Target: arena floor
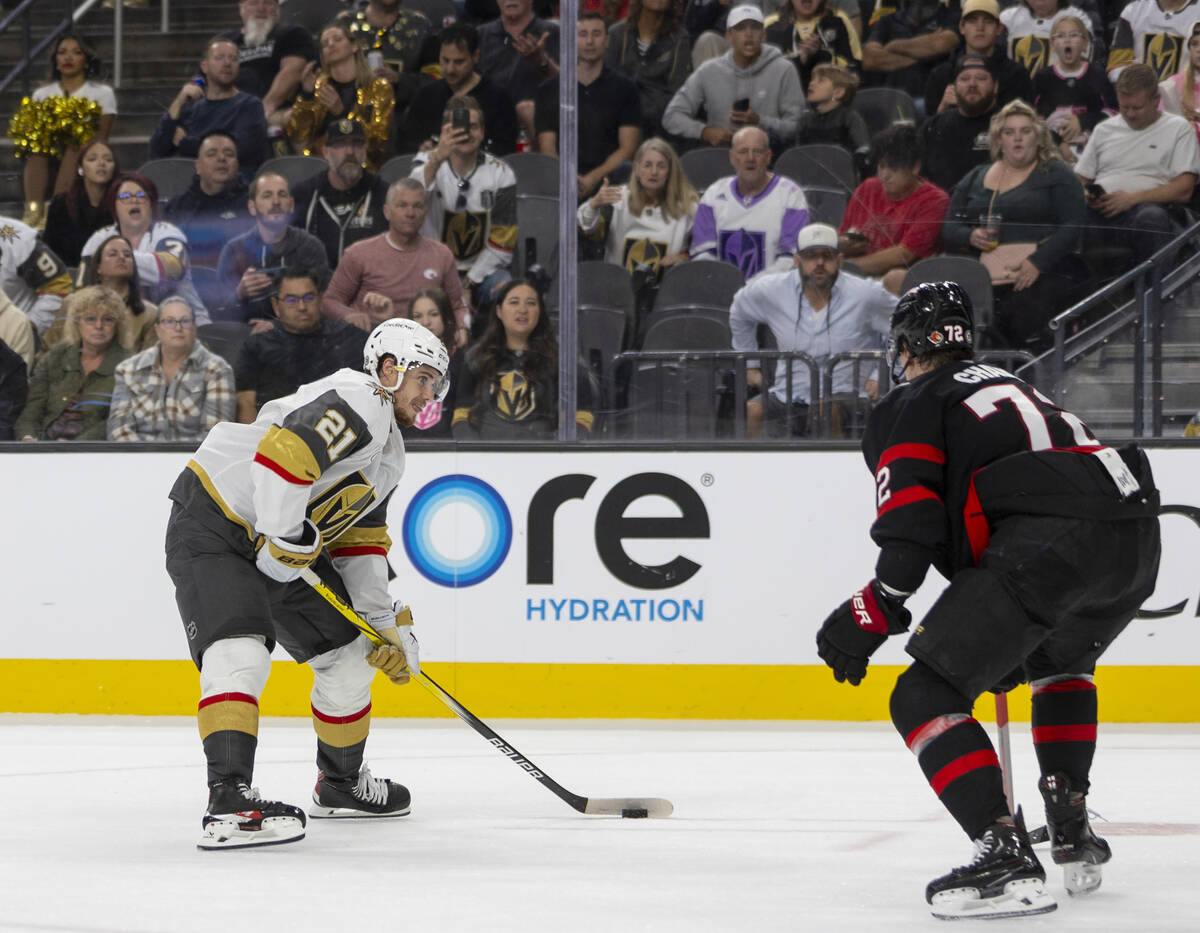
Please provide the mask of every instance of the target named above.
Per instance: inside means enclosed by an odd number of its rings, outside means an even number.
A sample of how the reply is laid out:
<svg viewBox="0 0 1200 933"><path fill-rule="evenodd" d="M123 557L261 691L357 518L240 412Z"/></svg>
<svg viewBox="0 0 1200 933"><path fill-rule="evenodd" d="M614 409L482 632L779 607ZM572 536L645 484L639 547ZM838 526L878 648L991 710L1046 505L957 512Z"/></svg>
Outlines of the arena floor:
<svg viewBox="0 0 1200 933"><path fill-rule="evenodd" d="M942 810L900 741L886 725L827 724L494 722L493 727L567 789L596 796L661 795L675 802L675 816L663 821L580 816L455 720L376 720L367 750L372 771L409 785L415 802L410 817L387 821L312 821L303 842L267 849L211 853L195 849L205 796L202 758L193 719L0 715L0 843L0 930L126 933L261 931L641 931L892 931L943 928L928 914L922 893L927 880L969 860L971 846ZM1096 826L1115 849L1102 889L1087 898L1067 899L1058 870L1046 860L1059 910L1041 917L993 922L987 930L1134 931L1200 930L1200 903L1191 887L1200 873L1200 727L1103 726L1090 806L1109 820ZM314 780L312 731L306 720L266 718L261 725L257 785L268 795L303 805ZM1018 794L1035 824L1042 821L1027 725L1013 725Z"/></svg>

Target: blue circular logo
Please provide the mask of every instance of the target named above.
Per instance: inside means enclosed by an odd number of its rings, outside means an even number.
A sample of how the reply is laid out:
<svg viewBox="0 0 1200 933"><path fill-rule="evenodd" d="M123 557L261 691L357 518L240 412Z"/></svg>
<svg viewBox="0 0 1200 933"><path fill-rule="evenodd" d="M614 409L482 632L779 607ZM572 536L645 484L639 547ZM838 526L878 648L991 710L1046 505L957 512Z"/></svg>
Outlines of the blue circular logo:
<svg viewBox="0 0 1200 933"><path fill-rule="evenodd" d="M455 588L468 587L479 583L493 575L506 558L512 539L512 520L504 500L492 486L476 477L460 474L453 474L433 480L420 489L407 506L403 521L403 542L410 561L423 576L439 585ZM440 512L451 506L466 507L474 512L481 522L483 531L481 542L472 554L462 556L449 556L441 552L433 538L432 527Z"/></svg>

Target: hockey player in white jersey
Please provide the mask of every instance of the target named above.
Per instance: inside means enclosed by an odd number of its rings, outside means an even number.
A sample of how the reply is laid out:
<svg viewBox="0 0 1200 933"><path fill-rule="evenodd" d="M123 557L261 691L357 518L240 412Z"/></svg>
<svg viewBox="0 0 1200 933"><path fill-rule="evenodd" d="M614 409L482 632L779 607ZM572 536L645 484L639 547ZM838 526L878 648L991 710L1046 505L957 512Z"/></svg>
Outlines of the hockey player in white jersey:
<svg viewBox="0 0 1200 933"><path fill-rule="evenodd" d="M425 405L446 395L448 356L442 342L413 320L392 319L379 324L365 344L363 374L346 368L264 405L253 424L222 423L212 430L170 491L173 507L166 534L166 563L201 684L198 720L208 768L209 801L199 848L218 849L278 844L303 839L306 819L300 807L261 798L251 786L257 741L258 701L270 671L270 653L277 642L297 661L313 667L312 715L317 738L317 778L309 817L394 817L409 813L410 794L401 784L372 776L363 761L371 711L370 686L377 667L398 684L420 669L410 610L388 594L386 505L403 472L405 452L399 426L410 425ZM376 649L299 576L310 565L389 642Z"/></svg>

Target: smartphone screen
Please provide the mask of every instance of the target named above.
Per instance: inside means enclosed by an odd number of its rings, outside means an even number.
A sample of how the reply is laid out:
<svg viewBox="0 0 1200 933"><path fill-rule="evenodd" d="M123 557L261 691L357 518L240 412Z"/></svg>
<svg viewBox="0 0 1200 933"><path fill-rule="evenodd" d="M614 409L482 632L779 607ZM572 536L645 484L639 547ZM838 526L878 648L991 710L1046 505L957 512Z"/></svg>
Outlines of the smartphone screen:
<svg viewBox="0 0 1200 933"><path fill-rule="evenodd" d="M750 103L749 97L742 97L735 101L733 105L733 109L739 111L745 111L749 109Z"/></svg>

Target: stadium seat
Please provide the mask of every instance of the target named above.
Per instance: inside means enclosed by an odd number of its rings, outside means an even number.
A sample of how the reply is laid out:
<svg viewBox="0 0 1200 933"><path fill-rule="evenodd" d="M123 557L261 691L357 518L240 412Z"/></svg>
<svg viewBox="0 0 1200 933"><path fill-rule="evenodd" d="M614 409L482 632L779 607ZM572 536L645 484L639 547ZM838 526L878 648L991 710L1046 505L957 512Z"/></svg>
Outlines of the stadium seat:
<svg viewBox="0 0 1200 933"><path fill-rule="evenodd" d="M269 159L262 164L259 170L259 174L268 171L276 172L282 175L288 182L290 189L294 189L298 184L328 170L328 164L323 158L301 155L287 155Z"/></svg>
<svg viewBox="0 0 1200 933"><path fill-rule="evenodd" d="M850 106L863 117L872 138L879 132L898 122L916 123L916 105L911 95L901 89L877 87L858 90Z"/></svg>
<svg viewBox="0 0 1200 933"><path fill-rule="evenodd" d="M835 228L839 227L850 197L850 192L843 189L812 187L805 187L804 192L811 218L815 221L831 225Z"/></svg>
<svg viewBox="0 0 1200 933"><path fill-rule="evenodd" d="M164 203L184 193L190 186L195 173L195 160L186 158L171 157L146 161L136 171L150 179L156 185L160 204Z"/></svg>
<svg viewBox="0 0 1200 933"><path fill-rule="evenodd" d="M993 316L993 294L990 274L985 266L978 260L967 256L938 256L920 260L909 268L902 283L902 293L922 282L953 281L958 283L967 291L973 306L977 335L983 333L990 327Z"/></svg>
<svg viewBox="0 0 1200 933"><path fill-rule="evenodd" d="M718 179L735 174L730 159L730 150L726 147L702 147L682 153L681 160L684 173L701 196L709 186Z"/></svg>
<svg viewBox="0 0 1200 933"><path fill-rule="evenodd" d="M416 154L403 154L392 157L384 163L377 174L382 179L389 185L400 179L408 176L411 171L413 160Z"/></svg>
<svg viewBox="0 0 1200 933"><path fill-rule="evenodd" d="M549 155L531 152L516 152L502 158L512 169L516 178L518 195L558 198L559 191L559 160Z"/></svg>
<svg viewBox="0 0 1200 933"><path fill-rule="evenodd" d="M517 216L518 232L517 245L513 262L513 273L515 277L525 277L534 262L541 266L553 282L557 277L559 258L559 203L557 198L518 196L517 201Z"/></svg>
<svg viewBox="0 0 1200 933"><path fill-rule="evenodd" d="M230 317L240 317L241 311L234 296L228 293L213 268L192 265L189 269L190 278L197 294L207 309L213 321L225 321Z"/></svg>
<svg viewBox="0 0 1200 933"><path fill-rule="evenodd" d="M224 358L231 366L235 366L240 348L251 333L251 325L238 321L220 321L197 327L197 337L209 350Z"/></svg>
<svg viewBox="0 0 1200 933"><path fill-rule="evenodd" d="M774 166L775 171L788 177L805 189L811 186L843 190L852 193L859 182L853 156L849 151L840 146L823 144L812 144L789 148L781 154Z"/></svg>
<svg viewBox="0 0 1200 933"><path fill-rule="evenodd" d="M607 262L590 261L579 264L577 284L578 330L580 354L587 362L600 386L605 407L609 407L615 395L613 360L625 347L634 330L635 304L631 278L623 267Z"/></svg>
<svg viewBox="0 0 1200 933"><path fill-rule="evenodd" d="M712 308L692 308L661 312L657 310L649 316L641 347L645 351L682 350L727 350L733 347L728 312Z"/></svg>

